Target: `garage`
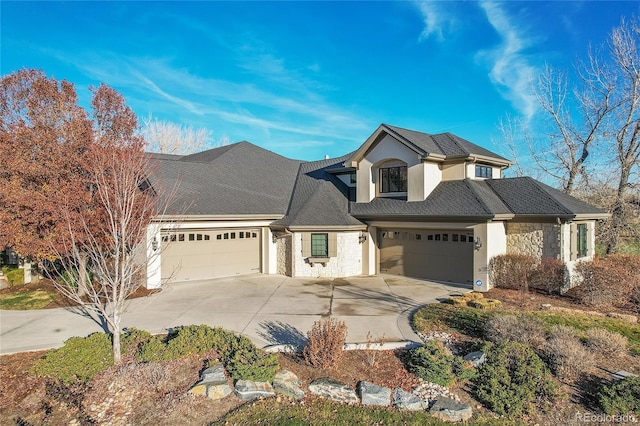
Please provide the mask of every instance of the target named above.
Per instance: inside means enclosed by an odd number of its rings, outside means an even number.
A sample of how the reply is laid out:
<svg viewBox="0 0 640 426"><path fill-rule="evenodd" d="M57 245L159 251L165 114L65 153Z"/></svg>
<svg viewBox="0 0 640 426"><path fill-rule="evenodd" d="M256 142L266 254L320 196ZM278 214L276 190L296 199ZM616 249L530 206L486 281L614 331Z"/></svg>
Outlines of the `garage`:
<svg viewBox="0 0 640 426"><path fill-rule="evenodd" d="M473 233L467 230L438 230L408 229L382 229L379 236L380 260L380 272L385 273L440 281L466 283L471 283L473 279Z"/></svg>
<svg viewBox="0 0 640 426"><path fill-rule="evenodd" d="M174 231L162 235L161 271L163 283L209 279L260 272L260 229L225 229L223 230L194 230Z"/></svg>

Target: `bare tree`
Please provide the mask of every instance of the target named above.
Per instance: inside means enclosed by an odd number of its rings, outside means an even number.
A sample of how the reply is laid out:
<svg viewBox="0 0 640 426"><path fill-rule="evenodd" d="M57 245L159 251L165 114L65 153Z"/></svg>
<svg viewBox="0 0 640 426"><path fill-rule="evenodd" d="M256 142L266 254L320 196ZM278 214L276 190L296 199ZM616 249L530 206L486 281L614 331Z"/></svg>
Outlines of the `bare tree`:
<svg viewBox="0 0 640 426"><path fill-rule="evenodd" d="M121 324L126 299L141 286L146 277L146 267L148 260L147 229L153 217L164 212L163 205L167 206L167 193L160 196L146 179L154 173L152 161L144 152L145 140L136 134L137 120L132 110L125 105L124 98L111 88L102 85L93 89L92 107L93 111L94 137L92 145L85 158L87 171L84 184L87 189L87 202L80 208L72 203L61 203L60 207L67 230L58 237L63 243L65 256L59 256L66 274L62 274L56 285L62 293L79 304L86 310L97 314L112 334L114 363L121 363L121 350L120 346ZM86 297L79 293L74 277L76 273L82 273L85 267L89 278L85 287ZM83 231L76 231L79 223Z"/></svg>
<svg viewBox="0 0 640 426"><path fill-rule="evenodd" d="M201 151L212 144L213 138L213 132L205 128L194 129L192 126L184 126L166 121L160 121L151 117L145 120L142 127L142 135L149 142L148 150L152 152L183 155Z"/></svg>
<svg viewBox="0 0 640 426"><path fill-rule="evenodd" d="M578 71L581 76L582 87L569 92L566 74L548 67L539 76L535 90L537 100L548 119L547 125L551 129L547 132L548 140L542 147L531 145L531 152L538 166L547 173L560 181L563 192L569 194L573 193L580 177L586 177L586 162L592 148L601 136L605 117L611 112L610 100L615 88L609 85L602 85L591 78L593 71L598 67L592 55L589 65L581 65ZM574 105L578 105L577 112L571 110Z"/></svg>
<svg viewBox="0 0 640 426"><path fill-rule="evenodd" d="M640 51L640 21L636 16L630 23L623 19L620 26L614 29L611 35L609 46L612 62L612 70L603 69L598 76L609 84L617 87L615 102L611 122L607 128L606 137L613 144L615 151L614 157L619 168L618 175L618 183L614 201L611 211L612 215L609 228L611 230L607 246L607 252L615 252L618 248L621 231L626 228L637 231L637 229L628 226L629 207L627 198L630 190L638 190L639 185L638 172L640 156Z"/></svg>

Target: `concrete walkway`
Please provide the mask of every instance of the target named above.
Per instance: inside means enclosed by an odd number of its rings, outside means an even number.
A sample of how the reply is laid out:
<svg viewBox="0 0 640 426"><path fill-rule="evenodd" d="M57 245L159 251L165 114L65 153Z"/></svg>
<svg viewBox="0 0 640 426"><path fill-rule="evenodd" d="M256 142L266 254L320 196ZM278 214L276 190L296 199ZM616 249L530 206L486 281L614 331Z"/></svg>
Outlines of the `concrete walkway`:
<svg viewBox="0 0 640 426"><path fill-rule="evenodd" d="M260 347L278 344L300 345L314 322L320 318L333 317L345 322L348 328L347 343L364 343L368 332L377 340L384 335L385 341L415 341L419 339L412 331L409 322L410 313L418 307L455 292L470 290L470 286L437 283L396 276L366 276L343 279L303 279L272 275L252 275L169 285L153 296L129 300L123 320L122 327L134 327L156 333L165 333L167 329L181 325L200 324L222 327L247 335ZM103 330L98 322L75 309L50 309L34 311L12 311L0 310L0 354L59 347L69 337L86 335Z"/></svg>

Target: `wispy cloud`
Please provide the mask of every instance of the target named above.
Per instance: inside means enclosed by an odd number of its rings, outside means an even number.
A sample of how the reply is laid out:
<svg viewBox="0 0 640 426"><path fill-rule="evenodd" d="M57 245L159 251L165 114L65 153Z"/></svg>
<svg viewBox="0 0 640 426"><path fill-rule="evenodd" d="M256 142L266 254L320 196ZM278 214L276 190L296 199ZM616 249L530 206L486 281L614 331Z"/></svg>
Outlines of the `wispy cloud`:
<svg viewBox="0 0 640 426"><path fill-rule="evenodd" d="M422 41L434 36L440 41L444 40L444 32L451 24L454 20L454 16L448 12L448 7L447 2L419 1L415 3L421 13L424 24L424 27L419 37L419 41Z"/></svg>
<svg viewBox="0 0 640 426"><path fill-rule="evenodd" d="M532 46L534 39L527 35L525 31L519 28L514 17L508 16L499 3L491 2L481 2L480 5L485 12L488 20L503 41L494 49L481 51L478 55L479 60L487 63L490 68L489 76L493 84L497 86L504 98L511 102L516 109L528 120L535 114L537 107L536 101L531 86L531 81L538 71L537 67L533 64L527 50Z"/></svg>

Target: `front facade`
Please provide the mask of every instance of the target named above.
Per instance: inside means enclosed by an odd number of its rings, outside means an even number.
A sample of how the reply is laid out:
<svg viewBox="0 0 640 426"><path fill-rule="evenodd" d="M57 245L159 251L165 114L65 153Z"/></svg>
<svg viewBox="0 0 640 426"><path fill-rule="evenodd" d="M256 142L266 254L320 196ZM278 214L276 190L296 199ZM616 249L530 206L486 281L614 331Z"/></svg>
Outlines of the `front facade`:
<svg viewBox="0 0 640 426"><path fill-rule="evenodd" d="M462 283L481 292L490 289L488 262L494 256L506 253L526 253L540 258L553 257L565 261L571 270L575 262L593 257L595 221L606 217L606 213L530 178L502 178L503 171L512 164L509 160L449 133L432 135L383 124L356 151L339 158L312 162L290 160L245 142L234 144L187 156L156 155L162 182L178 182L180 215L162 215L148 229L149 260L147 286L155 289L165 283L198 280L252 273L279 274L295 277L321 277L334 278L385 273L441 281Z"/></svg>

